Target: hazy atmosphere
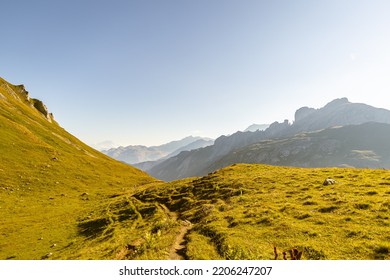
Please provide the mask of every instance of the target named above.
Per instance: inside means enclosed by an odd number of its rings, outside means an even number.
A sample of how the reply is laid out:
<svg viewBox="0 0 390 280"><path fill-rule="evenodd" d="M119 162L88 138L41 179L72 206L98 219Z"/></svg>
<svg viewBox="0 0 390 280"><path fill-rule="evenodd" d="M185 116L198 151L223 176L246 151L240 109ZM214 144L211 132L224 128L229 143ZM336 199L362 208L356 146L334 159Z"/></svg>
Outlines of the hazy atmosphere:
<svg viewBox="0 0 390 280"><path fill-rule="evenodd" d="M62 127L90 145L109 140L118 145L156 145L191 135L198 135L212 138L242 130L253 123L270 123L274 121L293 120L295 110L303 106L318 108L335 98L346 97L353 102L359 102L390 109L390 70L389 1L208 1L204 0L190 1L87 1L2 1L0 23L2 30L0 49L0 76L15 84L24 84L31 95L43 101Z"/></svg>
<svg viewBox="0 0 390 280"><path fill-rule="evenodd" d="M290 279L314 279L316 274L327 280L340 270L355 280L369 278L373 270L379 275L390 275L390 268L386 262L370 262L370 266L363 269L361 260L390 260L390 16L390 1L152 0L53 0L21 1L1 1L0 90L0 274L27 279L39 274L40 280L51 279L60 271L63 279L133 277L188 276L209 279L211 275L230 276L267 276ZM111 267L72 264L62 268L45 261L51 269L46 271L40 263L19 268L1 260L135 260L137 265L132 267L121 262ZM311 264L283 267L272 260L360 260L353 265L311 268ZM210 260L218 263L196 263L192 266L168 263L165 270L160 260ZM158 261L142 265L143 260ZM256 263L243 260L265 260ZM237 260L227 264L221 260Z"/></svg>

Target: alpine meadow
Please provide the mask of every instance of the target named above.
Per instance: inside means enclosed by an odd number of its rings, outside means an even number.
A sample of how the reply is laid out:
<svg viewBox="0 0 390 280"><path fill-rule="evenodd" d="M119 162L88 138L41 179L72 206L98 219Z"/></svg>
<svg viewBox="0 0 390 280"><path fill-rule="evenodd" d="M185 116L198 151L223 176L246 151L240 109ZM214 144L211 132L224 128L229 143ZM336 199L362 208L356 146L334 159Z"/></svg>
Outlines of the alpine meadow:
<svg viewBox="0 0 390 280"><path fill-rule="evenodd" d="M63 129L41 101L31 97L23 85L16 86L0 78L0 210L2 214L0 226L0 259L38 260L42 259L65 260L165 260L170 259L205 260L292 259L315 260L378 260L389 259L390 247L390 204L389 139L389 111L351 102L345 99L339 99L318 110L307 108L297 111L295 124L275 123L262 131L248 131L218 138L213 145L179 153L155 165L155 177L128 164L117 161L90 147ZM358 121L350 122L352 112L359 116ZM312 123L321 124L316 118L323 121L323 127L314 127ZM374 135L373 140L368 139L367 134ZM332 119L326 119L329 111Z"/></svg>

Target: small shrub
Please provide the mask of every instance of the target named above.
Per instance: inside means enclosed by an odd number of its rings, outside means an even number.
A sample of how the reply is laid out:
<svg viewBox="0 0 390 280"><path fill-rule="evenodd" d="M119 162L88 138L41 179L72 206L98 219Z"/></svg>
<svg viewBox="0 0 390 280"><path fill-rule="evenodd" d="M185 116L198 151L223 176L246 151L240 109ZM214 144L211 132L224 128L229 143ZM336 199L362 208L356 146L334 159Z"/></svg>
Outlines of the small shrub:
<svg viewBox="0 0 390 280"><path fill-rule="evenodd" d="M223 245L222 248L222 253L223 257L227 260L243 260L256 259L257 257L253 253L248 250L244 250L243 248L235 246L233 247L229 245Z"/></svg>
<svg viewBox="0 0 390 280"><path fill-rule="evenodd" d="M379 194L375 191L370 191L365 194L372 196L373 195Z"/></svg>
<svg viewBox="0 0 390 280"><path fill-rule="evenodd" d="M100 218L95 220L85 221L83 222L78 224L79 233L87 237L95 237L103 232L107 227L110 223L109 219L107 218Z"/></svg>
<svg viewBox="0 0 390 280"><path fill-rule="evenodd" d="M375 253L380 254L389 254L389 248L384 246L381 246L377 248L374 250Z"/></svg>
<svg viewBox="0 0 390 280"><path fill-rule="evenodd" d="M144 237L145 244L144 242L144 244L146 248L150 248L153 247L154 243L155 243L155 239L152 234L148 233L146 233Z"/></svg>
<svg viewBox="0 0 390 280"><path fill-rule="evenodd" d="M311 260L324 260L326 259L326 255L324 254L322 250L319 251L311 247L305 247L304 250L304 255L306 259Z"/></svg>
<svg viewBox="0 0 390 280"><path fill-rule="evenodd" d="M307 201L302 204L304 205L306 206L307 205L318 205L318 203L313 201Z"/></svg>
<svg viewBox="0 0 390 280"><path fill-rule="evenodd" d="M346 235L344 235L348 238L350 238L358 236L360 233L361 232L352 231L348 231Z"/></svg>
<svg viewBox="0 0 390 280"><path fill-rule="evenodd" d="M205 204L201 206L200 209L198 209L194 215L194 222L198 222L206 217L212 213L215 207L214 205L209 204Z"/></svg>
<svg viewBox="0 0 390 280"><path fill-rule="evenodd" d="M231 223L229 223L228 228L232 228L237 226L240 224L238 222L234 221Z"/></svg>
<svg viewBox="0 0 390 280"><path fill-rule="evenodd" d="M161 221L157 221L153 226L151 230L152 233L155 234L164 230L166 230L172 226L168 223L168 222L164 220L159 220Z"/></svg>
<svg viewBox="0 0 390 280"><path fill-rule="evenodd" d="M380 211L385 212L387 212L387 210L390 210L390 202L386 202L382 204L380 208Z"/></svg>
<svg viewBox="0 0 390 280"><path fill-rule="evenodd" d="M333 212L339 208L336 206L331 206L329 207L324 207L319 209L318 211L321 213L329 213Z"/></svg>
<svg viewBox="0 0 390 280"><path fill-rule="evenodd" d="M354 208L361 210L366 210L370 208L370 205L365 203L358 203L360 204L356 204L355 203Z"/></svg>
<svg viewBox="0 0 390 280"><path fill-rule="evenodd" d="M310 215L306 213L307 214L303 214L295 217L297 219L301 220L306 219L312 216L310 216Z"/></svg>
<svg viewBox="0 0 390 280"><path fill-rule="evenodd" d="M272 225L272 220L269 218L264 218L260 220L256 223L259 224L263 225L268 226Z"/></svg>
<svg viewBox="0 0 390 280"><path fill-rule="evenodd" d="M153 215L156 211L156 206L154 205L146 205L142 207L139 211L139 212L143 217L145 216L149 216Z"/></svg>
<svg viewBox="0 0 390 280"><path fill-rule="evenodd" d="M374 251L373 258L377 260L384 260L389 258L389 255L390 251L388 247L384 246L380 246L374 249Z"/></svg>

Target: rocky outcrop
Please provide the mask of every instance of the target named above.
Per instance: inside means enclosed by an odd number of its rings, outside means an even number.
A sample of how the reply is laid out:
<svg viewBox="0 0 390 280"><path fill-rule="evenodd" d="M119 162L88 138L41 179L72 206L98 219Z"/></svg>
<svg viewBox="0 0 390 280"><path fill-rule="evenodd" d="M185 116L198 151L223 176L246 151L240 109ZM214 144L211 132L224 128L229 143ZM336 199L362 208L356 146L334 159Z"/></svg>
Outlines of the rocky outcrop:
<svg viewBox="0 0 390 280"><path fill-rule="evenodd" d="M38 110L47 120L51 122L53 118L53 114L49 113L49 112L45 104L41 101L37 99L31 99L30 102L34 108Z"/></svg>
<svg viewBox="0 0 390 280"><path fill-rule="evenodd" d="M330 178L326 178L324 182L323 183L324 186L332 185L336 184L336 181L335 180Z"/></svg>
<svg viewBox="0 0 390 280"><path fill-rule="evenodd" d="M296 133L304 131L314 131L336 126L340 126L367 123L367 122L390 123L390 111L388 110L377 108L365 104L349 102L347 98L341 98L331 101L322 108L318 109L312 109L305 107L298 110L296 114L298 117L292 125L292 132Z"/></svg>
<svg viewBox="0 0 390 280"><path fill-rule="evenodd" d="M268 138L276 137L283 133L290 128L290 125L288 120L284 120L284 122L282 123L276 122L272 123L266 131L267 135Z"/></svg>
<svg viewBox="0 0 390 280"><path fill-rule="evenodd" d="M0 82L3 87L2 87L6 92L8 94L15 99L26 103L36 110L41 114L51 123L54 119L53 114L49 113L49 112L45 104L41 101L37 99L31 98L30 99L29 93L25 88L24 84L20 85L13 85L0 78ZM7 99L4 95L0 93L0 99L6 100Z"/></svg>
<svg viewBox="0 0 390 280"><path fill-rule="evenodd" d="M17 85L15 86L15 90L21 98L22 100L26 101L30 101L29 92L26 90L24 85L23 84L21 85Z"/></svg>
<svg viewBox="0 0 390 280"><path fill-rule="evenodd" d="M312 113L316 111L314 110L316 109L307 107L302 107L296 111L295 116L294 115L295 122L298 122L302 120L308 116Z"/></svg>

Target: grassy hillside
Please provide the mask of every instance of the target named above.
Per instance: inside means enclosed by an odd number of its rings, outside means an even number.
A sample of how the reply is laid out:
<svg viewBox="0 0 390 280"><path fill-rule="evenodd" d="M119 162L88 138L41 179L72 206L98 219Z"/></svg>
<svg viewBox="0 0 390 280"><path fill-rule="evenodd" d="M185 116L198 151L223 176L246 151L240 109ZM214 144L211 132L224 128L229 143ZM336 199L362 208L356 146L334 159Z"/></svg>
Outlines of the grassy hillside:
<svg viewBox="0 0 390 280"><path fill-rule="evenodd" d="M303 259L388 259L390 248L389 218L390 214L390 172L386 170L327 168L291 168L252 164L240 164L227 167L199 178L189 178L168 183L155 180L143 172L113 160L87 146L61 128L50 115L44 114L43 105L36 100L30 100L23 86L13 86L0 78L0 209L2 216L0 227L0 259L248 259L275 259L274 246L280 260L284 253L294 248L303 253ZM338 182L334 185L324 186L323 182L329 176Z"/></svg>
<svg viewBox="0 0 390 280"><path fill-rule="evenodd" d="M190 259L274 259L274 245L277 249L279 259L283 258L282 252L296 248L303 253L303 259L389 259L390 245L389 219L390 215L390 172L385 170L326 168L299 168L277 167L255 164L239 164L222 169L205 177L157 185L142 192L135 194L133 198L145 203L158 202L178 214L179 219L191 221L193 225L185 238L186 242L185 255ZM324 186L323 182L329 176L337 181L335 185ZM141 254L136 258L143 258L148 256Z"/></svg>
<svg viewBox="0 0 390 280"><path fill-rule="evenodd" d="M71 258L114 258L115 250L124 242L119 228L114 227L120 218L114 213L106 220L100 218L106 215L110 205L114 203L114 195L136 190L139 186L156 181L145 173L111 159L87 146L61 128L52 118L48 118L34 107L36 100L30 99L23 86L14 86L0 78L0 209L2 216L0 226L0 259L40 259L45 257L66 259ZM98 233L98 227L103 225L110 230ZM107 242L100 242L103 237Z"/></svg>

